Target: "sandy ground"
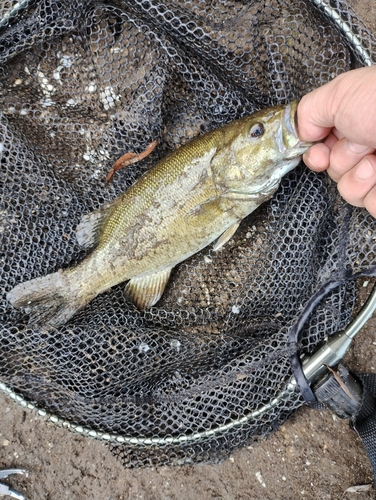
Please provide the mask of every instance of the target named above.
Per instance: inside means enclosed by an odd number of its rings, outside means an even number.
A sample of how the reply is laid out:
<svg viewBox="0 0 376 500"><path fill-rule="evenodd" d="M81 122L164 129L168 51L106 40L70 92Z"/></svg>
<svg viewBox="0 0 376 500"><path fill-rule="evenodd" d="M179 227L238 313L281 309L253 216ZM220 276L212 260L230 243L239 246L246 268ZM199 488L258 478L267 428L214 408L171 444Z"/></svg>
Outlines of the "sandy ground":
<svg viewBox="0 0 376 500"><path fill-rule="evenodd" d="M103 443L74 434L59 428L17 405L10 399L0 394L0 468L21 467L29 471L29 477L13 476L6 481L19 491L24 492L28 500L84 500L161 499L168 500L213 499L286 500L299 498L309 500L373 499L373 490L354 493L345 490L356 485L369 485L372 481L372 471L360 439L349 428L348 422L339 419L328 412L303 408L275 433L264 440L237 451L226 461L217 465L203 465L180 468L159 468L136 470L125 470ZM376 320L374 316L359 335L347 359L347 365L351 370L376 372ZM357 0L352 3L372 30L376 32L376 5L373 0Z"/></svg>

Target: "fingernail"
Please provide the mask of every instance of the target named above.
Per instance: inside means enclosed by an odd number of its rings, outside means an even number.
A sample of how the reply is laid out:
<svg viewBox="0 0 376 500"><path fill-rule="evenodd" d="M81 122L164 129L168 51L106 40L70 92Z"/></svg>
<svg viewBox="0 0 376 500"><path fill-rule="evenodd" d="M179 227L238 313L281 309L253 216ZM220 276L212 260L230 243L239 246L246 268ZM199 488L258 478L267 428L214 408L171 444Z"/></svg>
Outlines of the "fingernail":
<svg viewBox="0 0 376 500"><path fill-rule="evenodd" d="M372 164L371 163L367 158L363 158L356 167L355 170L355 177L359 179L360 180L367 180L374 176L376 172L375 171Z"/></svg>
<svg viewBox="0 0 376 500"><path fill-rule="evenodd" d="M316 168L314 164L312 162L310 156L310 149L303 154L303 159L304 163L308 166L308 168L314 169Z"/></svg>
<svg viewBox="0 0 376 500"><path fill-rule="evenodd" d="M348 149L352 152L358 154L366 153L369 149L370 150L372 149L368 146L355 143L348 140L347 143Z"/></svg>

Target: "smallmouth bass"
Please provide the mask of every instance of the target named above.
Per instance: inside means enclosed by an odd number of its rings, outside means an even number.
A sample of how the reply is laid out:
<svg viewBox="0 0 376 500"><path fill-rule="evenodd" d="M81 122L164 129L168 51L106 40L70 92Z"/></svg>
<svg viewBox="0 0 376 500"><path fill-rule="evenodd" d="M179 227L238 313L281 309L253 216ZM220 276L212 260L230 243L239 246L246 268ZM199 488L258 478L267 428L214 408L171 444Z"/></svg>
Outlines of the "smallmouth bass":
<svg viewBox="0 0 376 500"><path fill-rule="evenodd" d="M43 327L56 327L63 324L98 295L119 283L127 281L125 289L126 297L140 309L148 308L156 304L161 297L174 266L206 247L215 240L214 249L218 249L230 239L243 219L274 194L282 177L299 163L301 155L312 145L299 140L295 121L298 102L267 108L198 137L166 156L124 193L109 203L84 217L77 228L77 240L83 246L94 250L76 266L19 284L8 293L7 298L14 307L22 307L30 312L32 322Z"/></svg>

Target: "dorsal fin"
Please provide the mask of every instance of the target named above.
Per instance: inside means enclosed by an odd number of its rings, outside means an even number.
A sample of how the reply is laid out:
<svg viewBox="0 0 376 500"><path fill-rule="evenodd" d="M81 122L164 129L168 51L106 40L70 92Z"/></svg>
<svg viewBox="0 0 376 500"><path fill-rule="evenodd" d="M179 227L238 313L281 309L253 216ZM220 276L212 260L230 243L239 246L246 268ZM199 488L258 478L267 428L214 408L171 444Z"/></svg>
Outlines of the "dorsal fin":
<svg viewBox="0 0 376 500"><path fill-rule="evenodd" d="M114 203L118 199L116 199L111 202L90 213L83 216L76 229L76 237L79 244L86 249L94 248L98 244L103 228L107 222L109 217L111 214Z"/></svg>
<svg viewBox="0 0 376 500"><path fill-rule="evenodd" d="M172 268L168 268L156 274L148 276L132 278L127 284L125 288L125 292L126 298L133 302L138 309L142 310L151 307L156 304L163 294L165 287L169 279Z"/></svg>

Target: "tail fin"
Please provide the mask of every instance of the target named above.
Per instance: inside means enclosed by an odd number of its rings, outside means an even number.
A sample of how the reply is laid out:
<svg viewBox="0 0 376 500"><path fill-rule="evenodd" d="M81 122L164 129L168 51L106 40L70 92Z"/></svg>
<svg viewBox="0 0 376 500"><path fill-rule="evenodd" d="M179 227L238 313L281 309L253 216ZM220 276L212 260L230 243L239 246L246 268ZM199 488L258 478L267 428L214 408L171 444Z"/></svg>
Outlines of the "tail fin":
<svg viewBox="0 0 376 500"><path fill-rule="evenodd" d="M79 296L75 296L71 289L68 278L62 270L18 285L7 294L8 301L16 308L23 307L26 312L30 314L30 321L33 325L43 327L56 327L65 323L80 309L85 305Z"/></svg>

